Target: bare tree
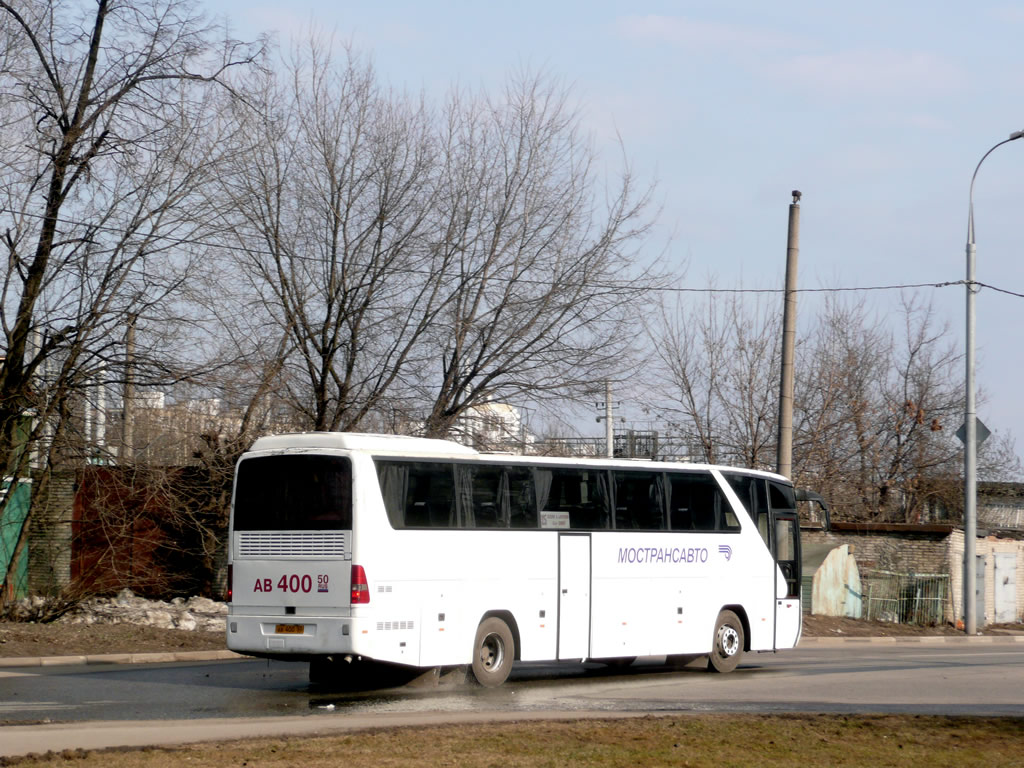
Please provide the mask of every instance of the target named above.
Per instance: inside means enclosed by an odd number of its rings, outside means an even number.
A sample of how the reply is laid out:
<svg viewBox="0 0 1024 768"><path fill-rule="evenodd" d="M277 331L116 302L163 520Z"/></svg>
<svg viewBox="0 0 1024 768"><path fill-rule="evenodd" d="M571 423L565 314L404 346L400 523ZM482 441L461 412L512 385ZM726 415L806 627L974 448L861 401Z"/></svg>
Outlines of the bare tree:
<svg viewBox="0 0 1024 768"><path fill-rule="evenodd" d="M102 371L116 381L123 356L117 349L126 317L148 317L154 325L174 317L174 301L192 257L186 244L203 220L193 202L196 185L209 177L216 153L205 103L205 84L218 83L230 68L252 62L260 48L231 42L215 43L215 31L187 2L98 0L92 8L72 3L0 1L0 34L7 44L0 73L0 99L8 111L0 129L4 159L0 171L0 195L4 199L2 233L6 254L0 312L6 354L0 369L0 448L8 458L7 475L24 476L29 447L47 430L67 437L74 428L72 400ZM11 566L25 546L29 522L23 525ZM35 490L45 492L45 474Z"/></svg>
<svg viewBox="0 0 1024 768"><path fill-rule="evenodd" d="M453 94L446 105L439 143L442 163L434 211L436 261L449 267L445 281L451 291L429 335L428 366L421 371L419 390L427 404L425 432L434 436L446 436L462 413L493 398L542 400L590 397L596 383L627 373L648 290L658 284L656 274L640 263L639 251L649 227L649 190L639 190L627 164L619 180L607 182L601 197L594 149L582 134L579 115L570 107L570 93L544 76L523 75L509 79L500 97Z"/></svg>
<svg viewBox="0 0 1024 768"><path fill-rule="evenodd" d="M428 114L423 104L383 91L371 67L350 50L339 62L324 41L313 39L286 63L287 77L271 73L250 90L264 95L255 110L242 104L250 130L247 151L241 152L221 191L233 208L225 215L225 232L251 287L243 316L259 319L280 342L279 395L302 428L318 430L354 429L386 400L438 308L445 266L436 262L427 246L425 226L433 195L433 153ZM259 335L232 333L241 341L252 338L248 355L257 354Z"/></svg>
<svg viewBox="0 0 1024 768"><path fill-rule="evenodd" d="M838 516L879 521L916 522L933 513L956 516L962 504L962 445L953 437L962 418L961 358L951 342L948 327L936 323L932 308L911 294L902 302L902 326L898 331L886 330L879 318L871 317L862 302L847 306L833 300L828 303L811 342L805 348L798 366L802 372L797 399L799 423L795 462L799 479L828 495ZM1019 464L1003 442L994 441L984 471L994 477L1019 474Z"/></svg>
<svg viewBox="0 0 1024 768"><path fill-rule="evenodd" d="M637 194L629 172L608 189L604 207L598 206L593 150L580 134L579 119L568 107L568 95L540 77L511 81L501 98L453 96L437 113L420 100L382 88L372 67L349 48L336 58L327 42L313 38L286 62L286 76L271 74L247 90L265 95L257 109L241 104L249 122L249 142L217 193L232 204L225 212L224 232L250 288L242 322L268 328L262 333L229 332L256 358L261 336L284 340L276 394L302 429L353 430L376 424L438 436L449 434L461 414L493 398L574 396L622 369L639 316L638 299L653 281L650 271L638 266L637 246L646 232L647 194Z"/></svg>
<svg viewBox="0 0 1024 768"><path fill-rule="evenodd" d="M774 449L779 348L779 322L764 302L744 304L739 296L733 295L724 300L714 295L695 305L661 305L660 326L649 329L659 362L656 412L664 414L699 446L702 461L768 468L774 459Z"/></svg>
<svg viewBox="0 0 1024 768"><path fill-rule="evenodd" d="M719 396L721 391L720 381L727 373L729 348L727 334L715 303L709 301L697 306L687 306L679 302L661 305L658 325L647 329L658 363L654 380L659 383L653 390L654 412L671 425L676 425L686 442L700 447L699 459L710 464L719 462L720 430L724 428L723 404Z"/></svg>
<svg viewBox="0 0 1024 768"><path fill-rule="evenodd" d="M846 303L829 297L797 351L794 440L794 481L825 494L839 519L912 522L934 513L954 516L960 511L962 447L953 436L962 417L961 362L950 341L948 328L936 323L931 307L915 296L904 296L901 328L893 331L862 302ZM778 379L778 320L759 303L743 303L735 295L730 301L715 300L662 312L660 327L650 329L661 367L657 412L682 425L702 451L704 460L770 468L775 436L775 385ZM1006 440L995 440L985 455L984 472L991 478L1019 476L1019 464Z"/></svg>
<svg viewBox="0 0 1024 768"><path fill-rule="evenodd" d="M866 510L872 504L875 470L880 454L875 426L882 406L884 384L890 377L892 337L879 320L870 316L864 303L842 304L829 297L800 350L797 368L794 459L796 478L827 496L840 515L846 509Z"/></svg>

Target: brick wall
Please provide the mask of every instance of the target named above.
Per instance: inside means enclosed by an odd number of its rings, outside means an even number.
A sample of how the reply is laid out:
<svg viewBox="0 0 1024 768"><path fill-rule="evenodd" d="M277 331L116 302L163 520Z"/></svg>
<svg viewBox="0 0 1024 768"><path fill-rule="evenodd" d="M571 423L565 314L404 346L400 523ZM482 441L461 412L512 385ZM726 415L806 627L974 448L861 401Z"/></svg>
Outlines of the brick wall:
<svg viewBox="0 0 1024 768"><path fill-rule="evenodd" d="M918 533L903 532L837 531L826 533L821 531L806 530L801 533L805 546L829 544L832 548L845 544L849 545L860 570L883 570L907 573L948 573L948 532Z"/></svg>
<svg viewBox="0 0 1024 768"><path fill-rule="evenodd" d="M852 526L848 530L837 524L838 529L828 533L813 529L801 531L805 551L834 548L844 544L849 545L862 575L869 570L880 570L901 573L949 575L950 592L944 607L944 622L953 623L963 617L963 560L964 538L962 529L940 526ZM984 584L980 586L984 599L984 624L993 623L996 617L996 590L1015 590L1015 621L1024 621L1024 542L1019 537L1004 533L995 533L976 540L976 555L985 560ZM1000 574L1001 584L996 584L995 553L1011 553L1016 555L1016 568L1013 574ZM1015 585L1005 583L1008 577ZM806 565L816 567L815 562Z"/></svg>

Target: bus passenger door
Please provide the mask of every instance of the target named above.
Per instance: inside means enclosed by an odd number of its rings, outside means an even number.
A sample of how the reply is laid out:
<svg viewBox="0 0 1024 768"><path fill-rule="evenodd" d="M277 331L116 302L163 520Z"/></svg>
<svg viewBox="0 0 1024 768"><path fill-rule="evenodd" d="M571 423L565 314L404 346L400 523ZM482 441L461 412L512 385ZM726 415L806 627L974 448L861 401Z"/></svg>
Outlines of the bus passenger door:
<svg viewBox="0 0 1024 768"><path fill-rule="evenodd" d="M589 656L590 628L591 563L590 536L586 534L559 534L558 630L558 659L580 659Z"/></svg>
<svg viewBox="0 0 1024 768"><path fill-rule="evenodd" d="M773 553L780 572L777 578L775 608L776 616L775 648L790 648L795 646L800 637L802 622L801 587L801 561L799 531L799 523L795 512L773 512Z"/></svg>

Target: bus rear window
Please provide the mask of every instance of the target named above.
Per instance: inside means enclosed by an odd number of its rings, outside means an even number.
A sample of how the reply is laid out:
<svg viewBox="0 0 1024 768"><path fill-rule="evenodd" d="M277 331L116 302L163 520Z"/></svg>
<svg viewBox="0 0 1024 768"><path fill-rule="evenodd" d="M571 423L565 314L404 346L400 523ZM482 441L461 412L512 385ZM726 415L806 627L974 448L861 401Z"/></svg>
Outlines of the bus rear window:
<svg viewBox="0 0 1024 768"><path fill-rule="evenodd" d="M337 456L305 454L267 456L244 459L238 467L234 504L234 530L350 530L352 526L351 492L352 480L351 464L348 458Z"/></svg>

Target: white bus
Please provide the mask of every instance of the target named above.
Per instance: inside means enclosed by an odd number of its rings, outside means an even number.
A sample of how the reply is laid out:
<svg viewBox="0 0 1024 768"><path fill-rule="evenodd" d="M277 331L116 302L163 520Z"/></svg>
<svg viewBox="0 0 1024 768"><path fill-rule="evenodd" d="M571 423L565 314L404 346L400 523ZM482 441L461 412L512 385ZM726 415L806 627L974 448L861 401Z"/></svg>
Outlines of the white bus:
<svg viewBox="0 0 1024 768"><path fill-rule="evenodd" d="M589 660L621 665L641 656L708 656L711 671L734 670L744 651L772 651L796 646L801 632L799 528L793 487L787 479L770 473L708 465L629 460L548 458L485 454L449 441L351 433L307 433L260 438L237 464L230 526L228 648L249 655L311 662L311 680L327 675L343 661L368 660L425 668L468 666L482 686L500 686L516 661Z"/></svg>

